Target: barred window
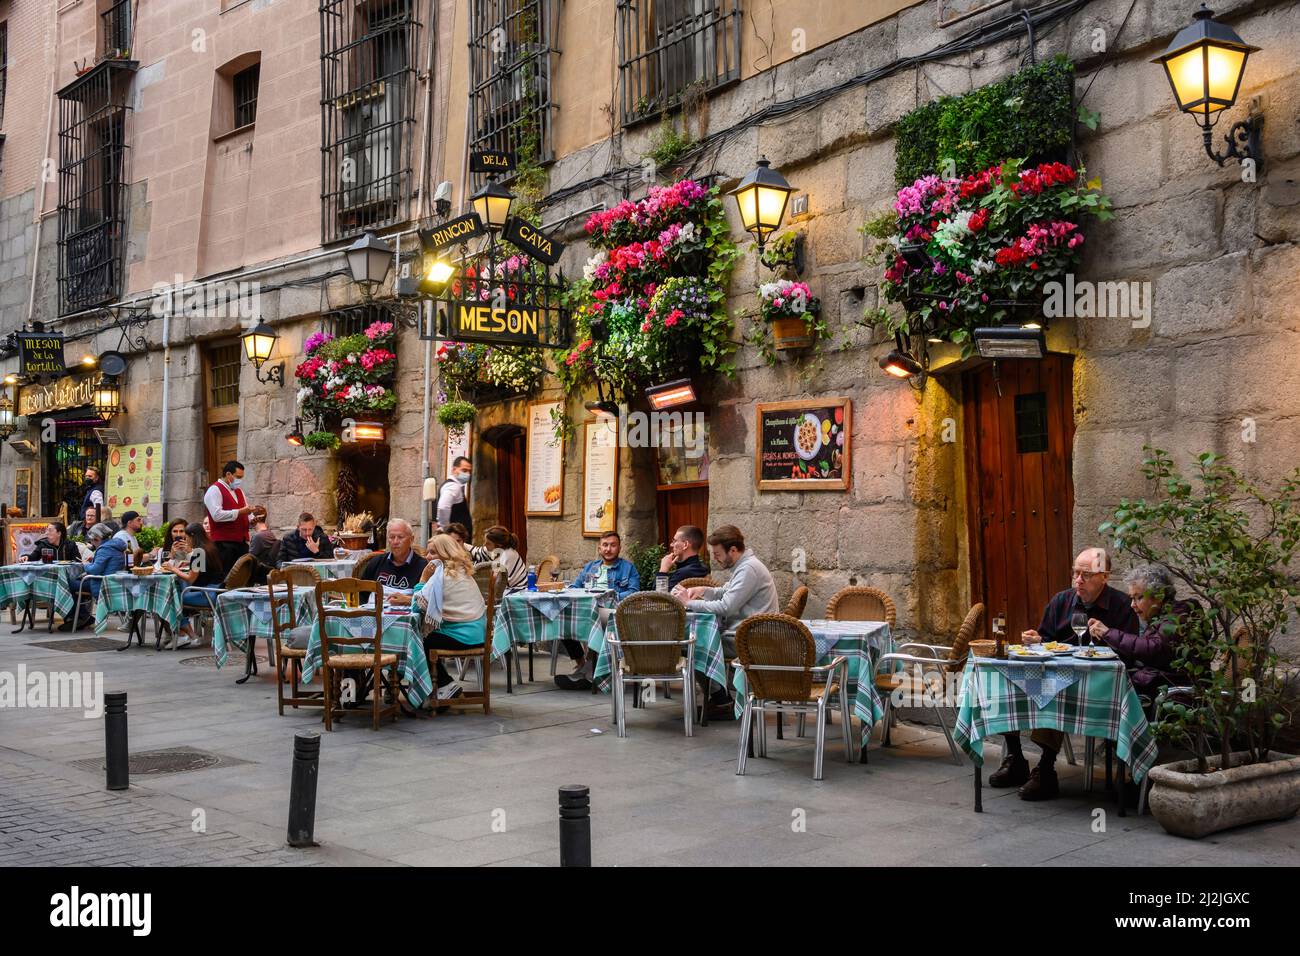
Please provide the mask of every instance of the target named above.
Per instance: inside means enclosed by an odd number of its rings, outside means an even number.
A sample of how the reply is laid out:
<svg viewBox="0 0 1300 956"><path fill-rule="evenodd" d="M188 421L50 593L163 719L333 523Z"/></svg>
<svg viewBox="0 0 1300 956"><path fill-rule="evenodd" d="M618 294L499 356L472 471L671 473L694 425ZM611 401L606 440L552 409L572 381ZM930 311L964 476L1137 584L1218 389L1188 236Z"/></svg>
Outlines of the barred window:
<svg viewBox="0 0 1300 956"><path fill-rule="evenodd" d="M129 56L132 43L131 14L132 0L118 0L100 14L101 58L124 57Z"/></svg>
<svg viewBox="0 0 1300 956"><path fill-rule="evenodd" d="M260 62L236 74L233 79L235 122L236 129L255 123L256 117L260 73Z"/></svg>
<svg viewBox="0 0 1300 956"><path fill-rule="evenodd" d="M617 32L620 73L622 123L626 125L677 107L691 90L709 91L739 79L742 14L739 0L618 0Z"/></svg>
<svg viewBox="0 0 1300 956"><path fill-rule="evenodd" d="M240 366L242 347L240 341L230 344L215 346L208 350L209 369L210 407L216 407L239 405L239 394Z"/></svg>
<svg viewBox="0 0 1300 956"><path fill-rule="evenodd" d="M322 240L328 243L407 221L412 195L412 151L416 101L415 64L420 24L415 18L412 0L320 0L322 80Z"/></svg>
<svg viewBox="0 0 1300 956"><path fill-rule="evenodd" d="M470 70L471 128L469 140L470 151L489 150L513 151L539 163L553 159L551 110L556 106L551 99L558 7L554 0L473 0L470 23Z"/></svg>
<svg viewBox="0 0 1300 956"><path fill-rule="evenodd" d="M58 92L59 123L58 146L59 278L60 314L67 314L113 301L121 293L126 227L126 122L130 84L134 71L126 60L106 60Z"/></svg>

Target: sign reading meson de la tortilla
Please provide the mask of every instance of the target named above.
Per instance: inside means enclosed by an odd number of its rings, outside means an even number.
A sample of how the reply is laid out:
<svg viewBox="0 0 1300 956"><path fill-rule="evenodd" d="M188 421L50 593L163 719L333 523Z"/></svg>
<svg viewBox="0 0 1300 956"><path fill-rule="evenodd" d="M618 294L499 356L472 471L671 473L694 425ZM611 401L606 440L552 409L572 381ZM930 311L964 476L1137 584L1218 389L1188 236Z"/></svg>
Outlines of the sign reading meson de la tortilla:
<svg viewBox="0 0 1300 956"><path fill-rule="evenodd" d="M527 221L517 217L513 217L507 220L502 233L502 237L530 256L549 266L556 265L565 246L557 240L547 236Z"/></svg>
<svg viewBox="0 0 1300 956"><path fill-rule="evenodd" d="M47 412L92 405L95 388L99 375L78 377L67 376L58 379L50 385L32 385L23 387L19 393L17 414L21 416L38 415Z"/></svg>
<svg viewBox="0 0 1300 956"><path fill-rule="evenodd" d="M512 151L491 150L471 151L470 162L471 172L478 173L506 172L513 171L517 165L515 155Z"/></svg>
<svg viewBox="0 0 1300 956"><path fill-rule="evenodd" d="M450 220L432 229L420 229L420 235L425 252L436 252L454 244L464 242L484 234L486 230L478 214L474 211Z"/></svg>
<svg viewBox="0 0 1300 956"><path fill-rule="evenodd" d="M838 397L759 404L756 411L756 447L755 476L758 490L846 490L850 487L851 465L851 399Z"/></svg>
<svg viewBox="0 0 1300 956"><path fill-rule="evenodd" d="M504 308L496 308L489 302L456 300L448 303L449 331L447 337L457 341L497 342L521 345L541 346L551 344L559 327L560 315L556 311L530 305L510 305Z"/></svg>
<svg viewBox="0 0 1300 956"><path fill-rule="evenodd" d="M21 363L21 374L25 376L59 376L66 373L63 334L43 333L18 333L18 340Z"/></svg>

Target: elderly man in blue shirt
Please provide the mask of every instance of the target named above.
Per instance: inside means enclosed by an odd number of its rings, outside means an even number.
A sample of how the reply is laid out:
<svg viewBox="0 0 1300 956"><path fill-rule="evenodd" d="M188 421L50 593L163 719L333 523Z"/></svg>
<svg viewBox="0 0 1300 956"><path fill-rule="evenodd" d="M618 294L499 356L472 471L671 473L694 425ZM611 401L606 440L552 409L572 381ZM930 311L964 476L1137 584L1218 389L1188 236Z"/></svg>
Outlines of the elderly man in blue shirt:
<svg viewBox="0 0 1300 956"><path fill-rule="evenodd" d="M599 540L599 557L587 563L580 572L578 584L585 587L587 581L594 578L594 587L614 590L619 601L641 589L639 573L631 562L621 556L621 539L617 531L607 531ZM556 675L555 681L559 688L569 690L591 690L595 658L580 641L566 638L562 643L576 666L572 675ZM600 609L602 624L608 619L608 609Z"/></svg>

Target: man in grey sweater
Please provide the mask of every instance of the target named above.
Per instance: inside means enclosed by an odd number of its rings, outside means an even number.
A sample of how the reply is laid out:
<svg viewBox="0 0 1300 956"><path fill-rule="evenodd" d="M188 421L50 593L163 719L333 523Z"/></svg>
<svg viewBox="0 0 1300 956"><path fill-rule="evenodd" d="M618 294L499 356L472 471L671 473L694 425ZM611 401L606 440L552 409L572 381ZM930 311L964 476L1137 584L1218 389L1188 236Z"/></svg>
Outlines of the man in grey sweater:
<svg viewBox="0 0 1300 956"><path fill-rule="evenodd" d="M672 593L687 603L688 610L718 614L724 634L723 641L726 657L735 657L734 634L729 634L741 621L754 614L780 612L777 591L771 573L752 550L746 548L742 532L733 525L725 525L714 530L708 539L714 568L731 569L731 576L725 585L719 588L697 587L687 589L679 586Z"/></svg>

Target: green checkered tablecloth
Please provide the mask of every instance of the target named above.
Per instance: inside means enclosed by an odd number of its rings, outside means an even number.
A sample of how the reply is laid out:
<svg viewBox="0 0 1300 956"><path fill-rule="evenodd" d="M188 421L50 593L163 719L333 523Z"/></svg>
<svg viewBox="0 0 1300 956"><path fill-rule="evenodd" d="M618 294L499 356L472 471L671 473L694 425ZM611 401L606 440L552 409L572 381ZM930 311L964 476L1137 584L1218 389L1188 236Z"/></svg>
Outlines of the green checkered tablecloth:
<svg viewBox="0 0 1300 956"><path fill-rule="evenodd" d="M75 590L78 581L84 572L84 565L72 562L44 564L40 562L24 562L0 567L0 609L11 605L19 606L30 600L52 603L58 615L65 618L71 617L75 606Z"/></svg>
<svg viewBox="0 0 1300 956"><path fill-rule="evenodd" d="M725 687L726 673L719 620L716 614L688 611L686 630L687 634L694 633L695 652L694 669L719 687ZM617 635L616 618L611 614L608 631L594 636L587 646L598 655L594 673L597 685L602 692L609 693L612 688L611 666L612 658L612 647L608 642L608 638Z"/></svg>
<svg viewBox="0 0 1300 956"><path fill-rule="evenodd" d="M1072 658L1056 659L1045 669L1043 663L981 659L969 660L963 673L954 738L976 765L983 765L983 741L996 734L1042 728L1116 741L1116 754L1128 765L1135 781L1143 779L1156 760L1157 745L1122 661L1085 661ZM1054 695L1041 706L1030 696L1041 686L1036 683L1041 672L1070 668L1074 673L1059 681Z"/></svg>
<svg viewBox="0 0 1300 956"><path fill-rule="evenodd" d="M381 646L382 651L399 655L400 676L408 683L406 694L409 703L417 709L433 692L433 682L428 661L420 631L420 615L407 607L394 607L391 612L386 610L383 616ZM374 618L357 618L349 619L327 618L330 636L374 637ZM301 684L310 683L321 664L320 621L313 624L302 672ZM339 652L373 653L373 644L363 651L359 648L335 648Z"/></svg>
<svg viewBox="0 0 1300 956"><path fill-rule="evenodd" d="M840 655L847 659L849 689L853 696L853 713L862 723L862 740L864 747L874 724L884 717L884 706L876 690L874 677L875 665L879 658L894 649L895 644L887 622L812 619L802 621L812 634L816 645L816 664L824 666ZM745 685L743 670L736 667L732 682L736 692L736 715L738 720L743 712Z"/></svg>
<svg viewBox="0 0 1300 956"><path fill-rule="evenodd" d="M224 666L228 657L230 644L245 652L248 637L272 639L274 634L269 597L265 586L224 591L216 598L216 613L213 637L213 647L218 667ZM316 614L314 590L299 589L294 592L296 624L303 625L315 623Z"/></svg>
<svg viewBox="0 0 1300 956"><path fill-rule="evenodd" d="M295 565L305 565L316 569L322 580L328 580L344 578L352 576L357 561L356 557L343 559L311 560L299 560L283 563L280 567L285 568Z"/></svg>
<svg viewBox="0 0 1300 956"><path fill-rule="evenodd" d="M617 603L614 591L594 592L577 589L566 589L561 591L533 592L523 590L508 592L498 606L494 620L492 661L519 645L565 639L576 639L591 648L603 642L603 628L598 611L603 607L612 608Z"/></svg>
<svg viewBox="0 0 1300 956"><path fill-rule="evenodd" d="M110 613L139 611L158 616L175 634L182 622L181 579L174 574L162 573L140 576L125 572L105 576L101 583L100 595L95 611L95 632L102 633L107 627Z"/></svg>

